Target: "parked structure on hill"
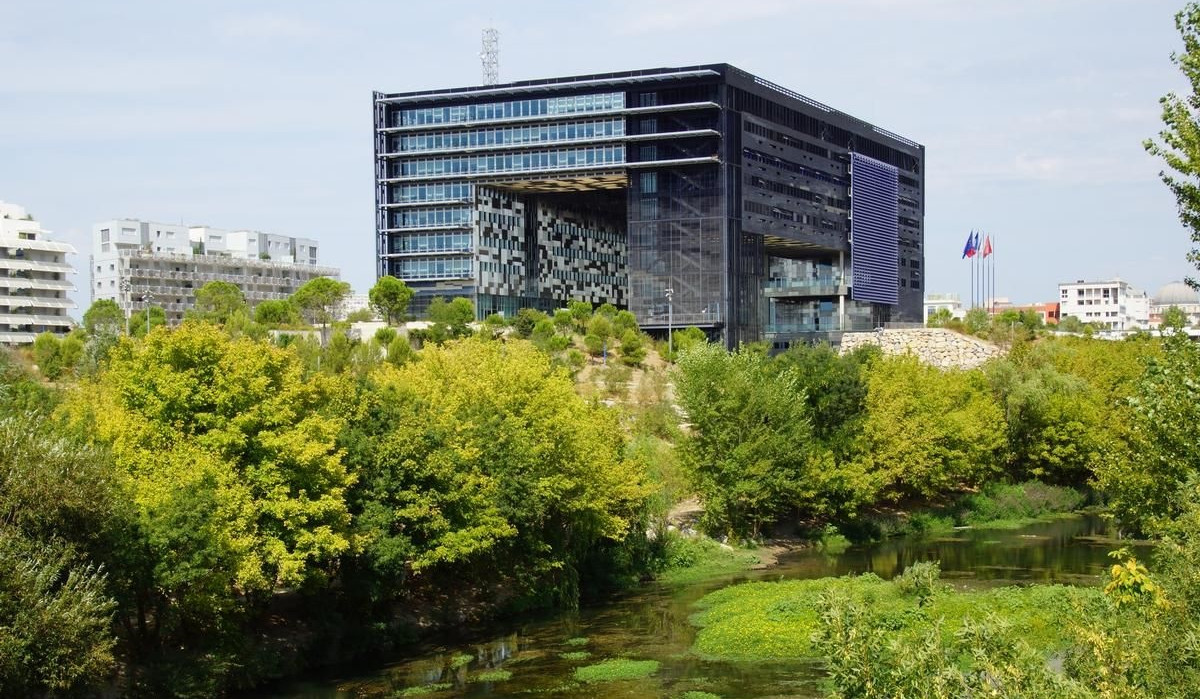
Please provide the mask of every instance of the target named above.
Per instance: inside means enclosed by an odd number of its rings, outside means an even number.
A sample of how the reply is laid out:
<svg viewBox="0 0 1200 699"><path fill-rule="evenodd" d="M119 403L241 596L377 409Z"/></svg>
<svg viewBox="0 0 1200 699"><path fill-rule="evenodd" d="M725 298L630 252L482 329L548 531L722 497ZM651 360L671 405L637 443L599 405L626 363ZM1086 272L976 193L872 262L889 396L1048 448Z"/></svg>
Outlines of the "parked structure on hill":
<svg viewBox="0 0 1200 699"><path fill-rule="evenodd" d="M374 95L377 274L398 276L417 292L411 308L420 314L434 296L471 298L479 317L531 307L552 310L571 300L609 303L632 310L646 330L695 325L730 344L767 338L778 346L891 322L922 322L925 147L728 65L720 64L558 78L445 90Z"/></svg>
<svg viewBox="0 0 1200 699"><path fill-rule="evenodd" d="M0 344L30 344L42 331L65 335L74 324L66 312L76 306L66 295L76 288L67 277L76 271L65 256L76 252L73 246L49 239L48 232L21 206L0 201Z"/></svg>
<svg viewBox="0 0 1200 699"><path fill-rule="evenodd" d="M339 269L317 265L318 244L314 240L242 230L231 231L203 226L157 223L132 219L117 219L94 224L91 263L91 300L112 299L129 315L154 304L164 308L169 323L178 323L195 303L195 290L212 281L226 281L238 286L251 306L265 300L287 298L307 281L321 276L339 277Z"/></svg>

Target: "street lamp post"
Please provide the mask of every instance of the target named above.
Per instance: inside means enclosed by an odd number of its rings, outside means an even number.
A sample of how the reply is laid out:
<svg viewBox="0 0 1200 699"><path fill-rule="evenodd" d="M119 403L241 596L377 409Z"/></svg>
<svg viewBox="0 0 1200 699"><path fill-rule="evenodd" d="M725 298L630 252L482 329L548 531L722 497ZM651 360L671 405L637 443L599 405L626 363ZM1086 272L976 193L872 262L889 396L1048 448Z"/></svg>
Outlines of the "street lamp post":
<svg viewBox="0 0 1200 699"><path fill-rule="evenodd" d="M154 299L154 295L148 291L142 295L141 299L146 305L146 335L148 336L150 332L150 304Z"/></svg>
<svg viewBox="0 0 1200 699"><path fill-rule="evenodd" d="M666 288L664 292L668 303L668 355L671 361L674 362L673 347L673 306L672 302L673 288Z"/></svg>
<svg viewBox="0 0 1200 699"><path fill-rule="evenodd" d="M130 280L127 278L121 280L120 287L122 293L121 295L122 307L128 303L128 307L126 313L126 335L131 335L130 323L132 312L132 301L130 294L132 286ZM129 303L124 300L128 297L130 297Z"/></svg>

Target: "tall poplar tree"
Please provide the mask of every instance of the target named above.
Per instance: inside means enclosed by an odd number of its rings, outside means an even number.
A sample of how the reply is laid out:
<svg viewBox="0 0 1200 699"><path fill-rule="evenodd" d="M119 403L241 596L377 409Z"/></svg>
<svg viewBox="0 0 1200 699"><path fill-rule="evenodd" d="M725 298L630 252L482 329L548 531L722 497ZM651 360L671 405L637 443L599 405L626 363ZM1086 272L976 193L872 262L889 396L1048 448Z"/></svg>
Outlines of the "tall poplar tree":
<svg viewBox="0 0 1200 699"><path fill-rule="evenodd" d="M1190 89L1182 96L1172 92L1160 99L1164 128L1159 134L1159 140L1147 139L1144 144L1148 152L1162 159L1167 167L1159 175L1176 197L1181 222L1190 231L1192 240L1197 246L1188 253L1188 260L1200 269L1200 120L1200 4L1191 1L1174 18L1184 44L1183 52L1172 52L1171 59L1187 80ZM1192 276L1185 281L1194 288L1200 288L1200 282Z"/></svg>

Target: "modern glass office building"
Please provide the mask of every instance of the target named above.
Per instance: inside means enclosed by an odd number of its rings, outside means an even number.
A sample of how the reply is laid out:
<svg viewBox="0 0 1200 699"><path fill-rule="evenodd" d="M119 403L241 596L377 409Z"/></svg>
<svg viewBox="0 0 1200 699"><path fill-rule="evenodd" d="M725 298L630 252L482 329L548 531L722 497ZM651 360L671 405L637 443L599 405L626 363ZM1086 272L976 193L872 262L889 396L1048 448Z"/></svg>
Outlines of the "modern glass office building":
<svg viewBox="0 0 1200 699"><path fill-rule="evenodd" d="M629 308L647 329L690 325L730 344L765 339L779 346L895 321L922 321L923 280L924 146L727 65L719 64L517 82L501 85L394 94L374 93L377 272L402 278L417 291L417 312L435 296L472 298L480 316L530 307L553 310L575 299Z"/></svg>

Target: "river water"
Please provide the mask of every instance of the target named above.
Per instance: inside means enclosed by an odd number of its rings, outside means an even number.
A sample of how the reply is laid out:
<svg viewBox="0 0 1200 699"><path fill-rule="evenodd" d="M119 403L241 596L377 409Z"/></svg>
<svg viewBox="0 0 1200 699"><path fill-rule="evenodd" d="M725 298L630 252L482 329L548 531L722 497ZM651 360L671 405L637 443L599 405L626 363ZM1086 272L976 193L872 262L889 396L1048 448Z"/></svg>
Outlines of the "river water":
<svg viewBox="0 0 1200 699"><path fill-rule="evenodd" d="M1119 545L1109 538L1106 523L1098 517L1081 516L1009 530L960 530L941 537L905 537L831 554L805 550L780 557L779 566L679 587L651 584L609 604L538 621L514 624L500 635L462 646L432 648L362 675L293 684L271 699L340 699L396 696L407 688L428 687L431 699L496 696L597 697L677 697L690 690L709 691L727 699L773 696L819 697L820 668L811 662L731 663L703 660L689 653L696 631L689 621L694 602L712 590L747 580L807 579L870 572L889 579L916 561L940 561L943 580L960 587L1045 583L1093 585L1101 583L1112 561L1106 555ZM581 685L572 682L574 668L612 657L659 660L657 673L644 679ZM480 681L477 676L490 670L508 670L512 677L503 681ZM561 654L587 652L588 659L565 659Z"/></svg>

